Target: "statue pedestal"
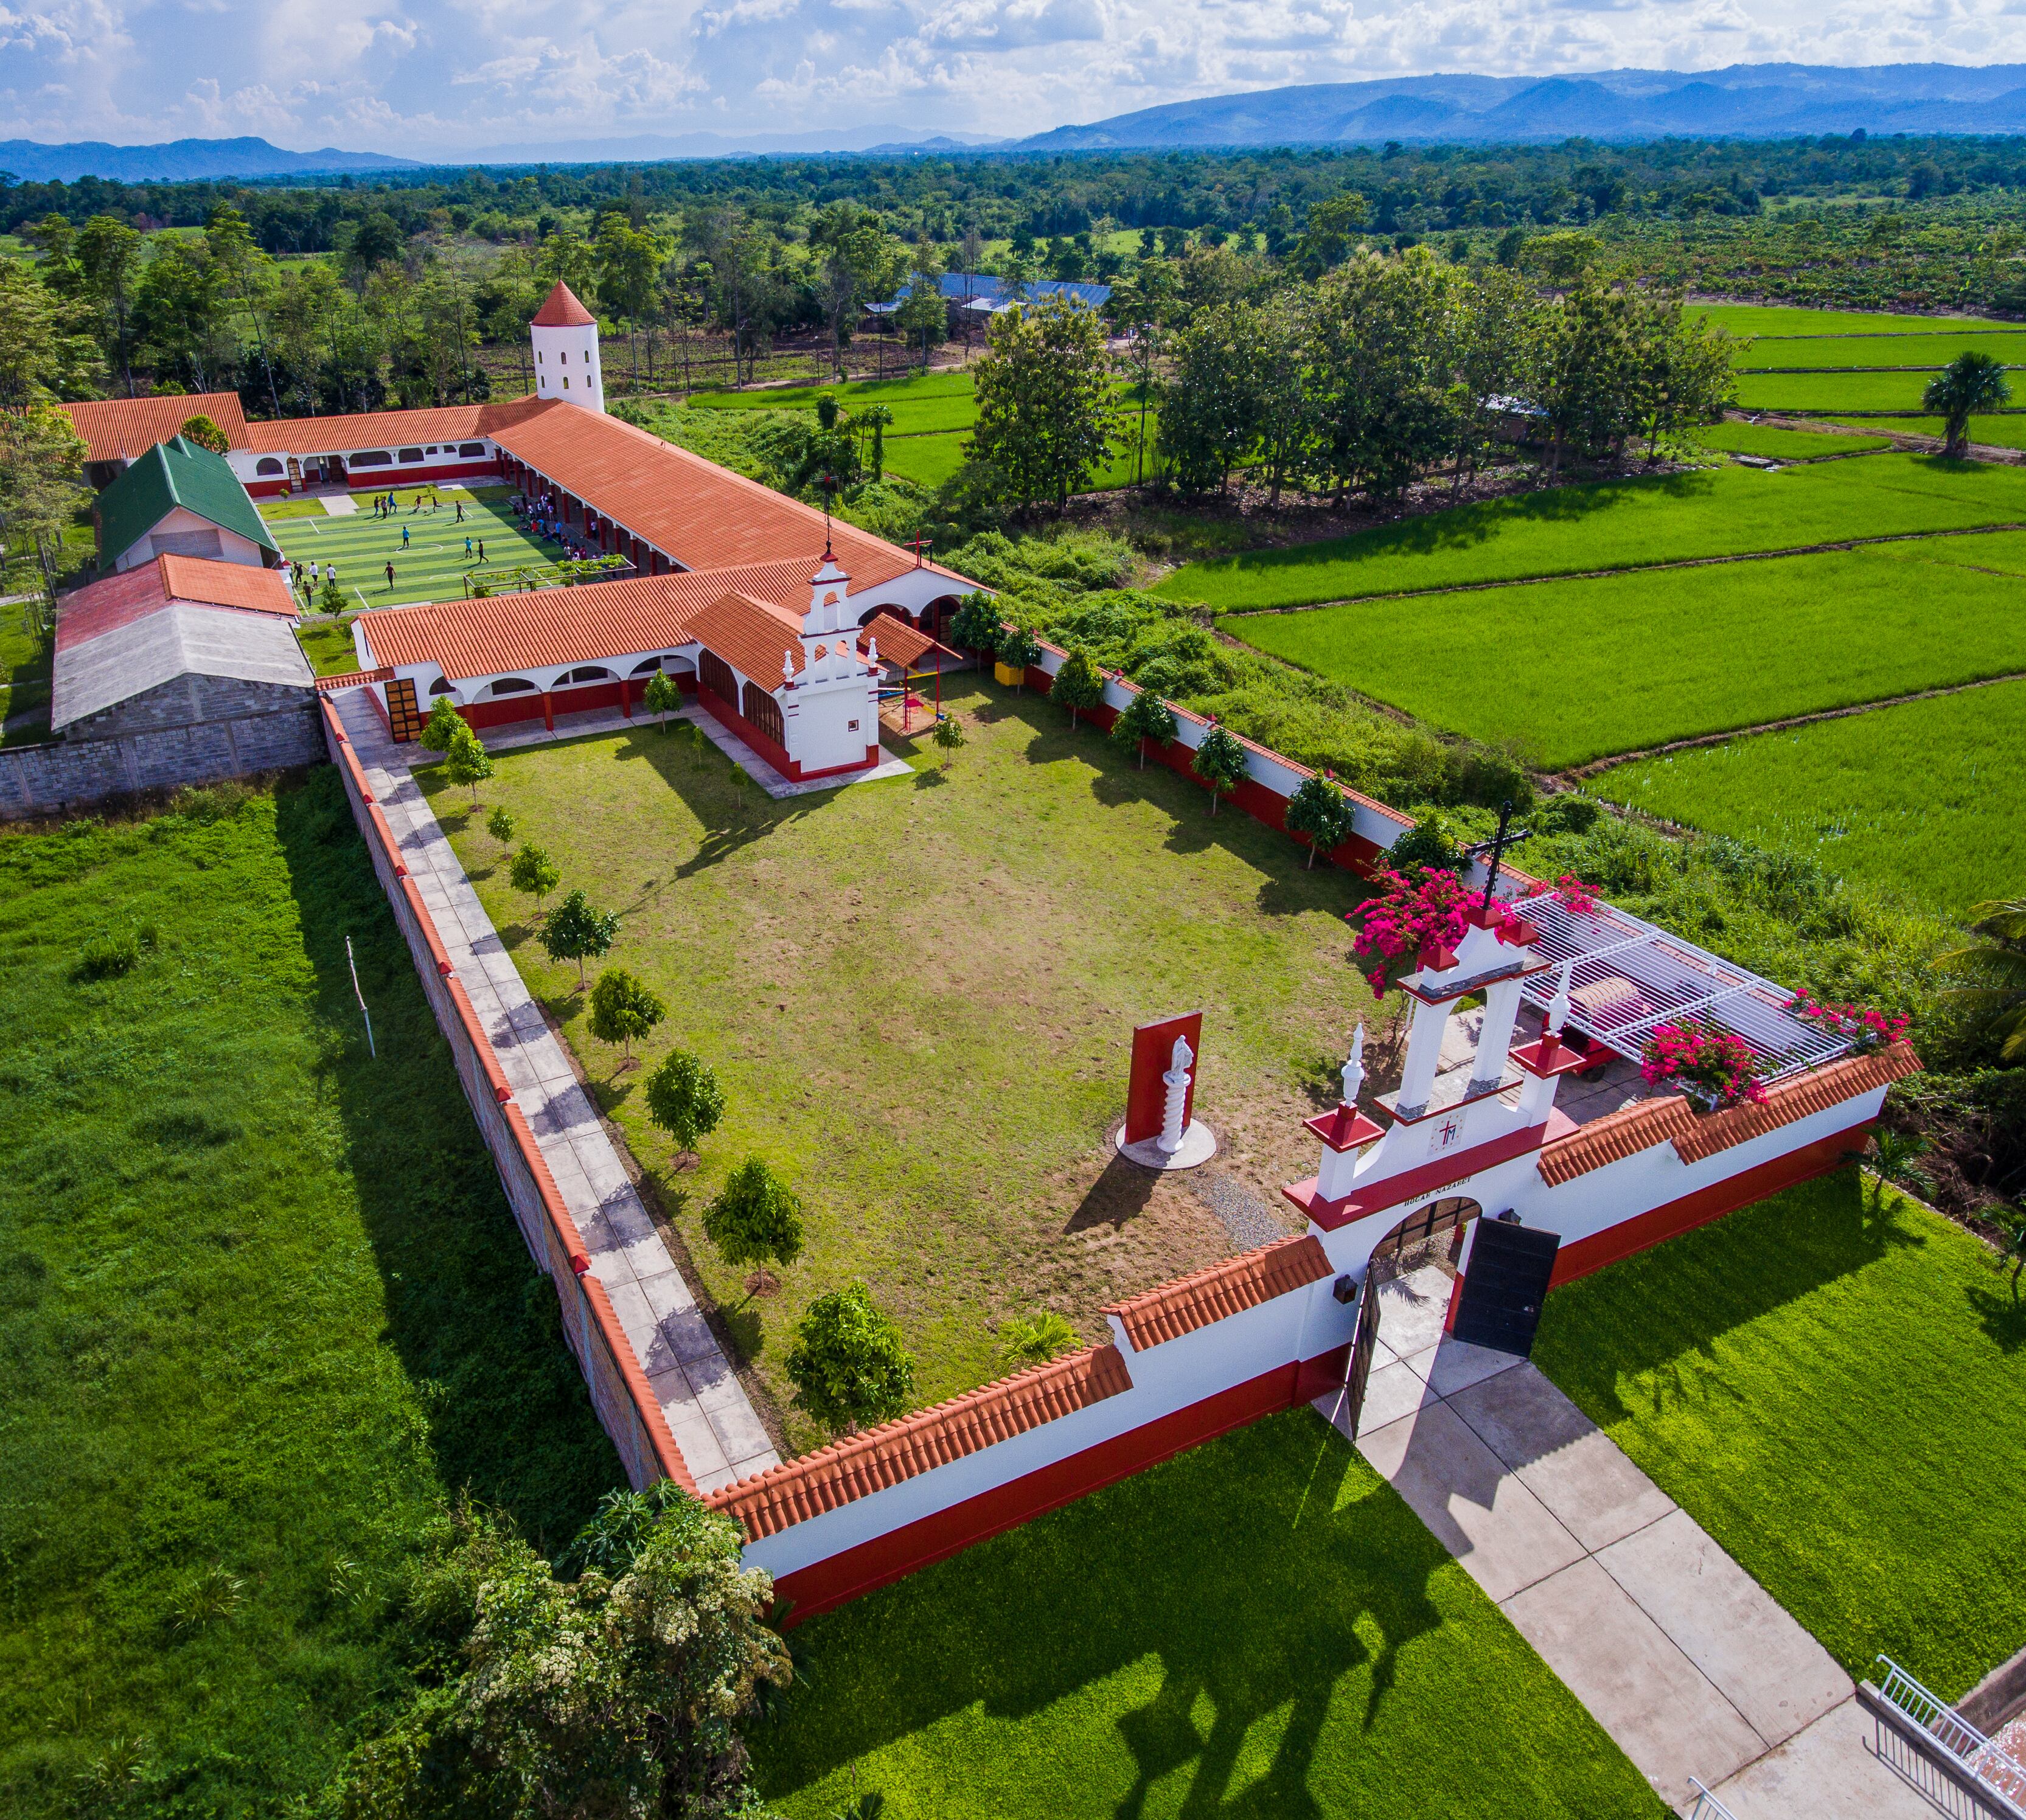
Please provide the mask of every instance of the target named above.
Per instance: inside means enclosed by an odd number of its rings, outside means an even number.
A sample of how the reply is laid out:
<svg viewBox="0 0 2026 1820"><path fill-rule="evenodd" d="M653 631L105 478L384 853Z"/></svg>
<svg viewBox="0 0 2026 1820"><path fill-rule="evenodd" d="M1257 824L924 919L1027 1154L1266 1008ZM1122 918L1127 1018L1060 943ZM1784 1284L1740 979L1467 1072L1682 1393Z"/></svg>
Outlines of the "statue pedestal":
<svg viewBox="0 0 2026 1820"><path fill-rule="evenodd" d="M1214 1134L1203 1120L1192 1120L1184 1132L1180 1147L1172 1153L1162 1151L1157 1138L1151 1138L1129 1144L1124 1142L1125 1126L1122 1125L1114 1134L1113 1141L1119 1155L1135 1164L1158 1172L1184 1170L1201 1166L1216 1155L1219 1145Z"/></svg>

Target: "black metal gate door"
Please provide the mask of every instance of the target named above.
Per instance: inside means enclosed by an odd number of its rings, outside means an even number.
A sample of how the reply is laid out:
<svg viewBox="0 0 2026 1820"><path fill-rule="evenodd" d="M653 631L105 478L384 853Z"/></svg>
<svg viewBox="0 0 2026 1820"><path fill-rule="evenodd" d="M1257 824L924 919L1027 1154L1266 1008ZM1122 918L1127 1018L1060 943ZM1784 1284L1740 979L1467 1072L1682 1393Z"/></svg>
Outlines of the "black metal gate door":
<svg viewBox="0 0 2026 1820"><path fill-rule="evenodd" d="M1347 1429L1353 1441L1357 1436L1379 1328L1380 1274L1368 1267L1360 1293L1350 1367L1345 1393Z"/></svg>
<svg viewBox="0 0 2026 1820"><path fill-rule="evenodd" d="M1456 1339L1525 1358L1529 1356L1560 1243L1558 1234L1499 1220L1479 1221L1451 1330Z"/></svg>

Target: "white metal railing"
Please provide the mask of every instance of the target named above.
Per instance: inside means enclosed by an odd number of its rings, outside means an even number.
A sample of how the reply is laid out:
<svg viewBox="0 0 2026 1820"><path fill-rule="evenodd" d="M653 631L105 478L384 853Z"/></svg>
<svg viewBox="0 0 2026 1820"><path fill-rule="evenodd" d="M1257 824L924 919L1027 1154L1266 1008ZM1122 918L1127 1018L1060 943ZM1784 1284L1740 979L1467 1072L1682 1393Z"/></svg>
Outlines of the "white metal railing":
<svg viewBox="0 0 2026 1820"><path fill-rule="evenodd" d="M1885 1671L1877 1687L1860 1687L1860 1698L1870 1706L1877 1724L1875 1746L1877 1755L1940 1811L1958 1820L2018 1820L2023 1813L2014 1792L2020 1786L2020 1770L1983 1733L1887 1656L1876 1658ZM1889 1730L1885 1719L1889 1713L1895 1723Z"/></svg>
<svg viewBox="0 0 2026 1820"><path fill-rule="evenodd" d="M1690 1777L1690 1781L1697 1797L1684 1817L1684 1820L1737 1820L1737 1817L1711 1791L1696 1778Z"/></svg>
<svg viewBox="0 0 2026 1820"><path fill-rule="evenodd" d="M1989 1744L1986 1736L1958 1715L1952 1708L1882 1653L1876 1660L1888 1671L1879 1684L1879 1693L1952 1755L1966 1763Z"/></svg>

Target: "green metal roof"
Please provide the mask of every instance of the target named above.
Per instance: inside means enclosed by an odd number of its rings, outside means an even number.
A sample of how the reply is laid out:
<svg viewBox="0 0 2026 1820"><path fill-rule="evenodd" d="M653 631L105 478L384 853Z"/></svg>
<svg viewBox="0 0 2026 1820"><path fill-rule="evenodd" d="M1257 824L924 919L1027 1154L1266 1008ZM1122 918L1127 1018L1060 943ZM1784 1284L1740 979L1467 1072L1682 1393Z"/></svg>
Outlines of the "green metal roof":
<svg viewBox="0 0 2026 1820"><path fill-rule="evenodd" d="M153 446L124 469L99 496L95 510L100 529L100 569L109 574L116 560L179 506L278 555L278 547L226 458L179 436Z"/></svg>

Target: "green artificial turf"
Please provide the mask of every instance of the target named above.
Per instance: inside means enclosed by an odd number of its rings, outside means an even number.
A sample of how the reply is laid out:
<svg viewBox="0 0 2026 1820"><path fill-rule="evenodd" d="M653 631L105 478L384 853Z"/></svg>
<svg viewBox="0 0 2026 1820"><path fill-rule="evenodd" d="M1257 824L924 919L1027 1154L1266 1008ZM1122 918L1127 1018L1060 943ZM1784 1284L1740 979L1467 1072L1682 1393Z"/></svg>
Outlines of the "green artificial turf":
<svg viewBox="0 0 2026 1820"><path fill-rule="evenodd" d="M366 607L462 598L467 577L484 577L496 590L512 586L516 565L552 564L563 552L560 544L531 537L517 527L506 505L508 493L494 487L475 493L445 487L435 490L436 507L429 506L431 489L396 488L397 512L391 520L375 517L368 494L354 495L359 508L352 516L270 515L270 529L287 557L302 562L336 563L341 585L351 603ZM384 564L391 561L396 568L394 584L387 583ZM476 546L484 543L487 562L477 562ZM468 559L464 548L467 536L473 542L473 554ZM462 503L465 522L457 523L455 508ZM411 541L404 550L400 539L405 528Z"/></svg>
<svg viewBox="0 0 2026 1820"><path fill-rule="evenodd" d="M1888 886L1958 917L1979 901L2016 895L2026 877L2026 770L2017 760L2026 745L2026 682L2013 682L1637 762L1593 781L1596 793L1661 817L1746 840L1759 847L1803 852L1844 878Z"/></svg>
<svg viewBox="0 0 2026 1820"><path fill-rule="evenodd" d="M1737 410L1799 413L1870 412L1914 414L1922 410L1923 392L1936 376L1932 370L1897 373L1869 372L1742 373L1738 375L1733 403Z"/></svg>
<svg viewBox="0 0 2026 1820"><path fill-rule="evenodd" d="M934 1402L1001 1375L998 1325L1045 1306L1100 1340L1103 1304L1226 1256L1233 1243L1200 1196L1179 1182L1153 1182L1115 1160L1108 1142L1123 1109L1132 1026L1181 1006L1206 1011L1199 1102L1225 1142L1217 1168L1247 1183L1269 1214L1306 1167L1299 1125L1371 1003L1350 958L1341 917L1362 895L1345 873L1313 869L1293 840L1227 808L1214 819L1201 788L1156 766L1140 770L1086 722L1072 733L1062 708L963 671L944 678L943 697L969 735L946 774L924 740L916 774L774 803L687 726L502 751L477 811L434 770L418 774L515 963L583 1061L591 1088L656 1180L739 1348L781 1406L790 1400L781 1362L809 1302L855 1276L898 1321L919 1361L917 1401ZM636 972L666 1002L668 1020L635 1050L650 1067L676 1045L702 1054L723 1079L729 1108L695 1171L672 1171L670 1140L647 1122L641 1073L590 1035L576 966L546 961L483 822L496 802L556 859L564 892L579 885L621 919L610 963ZM773 1296L753 1299L705 1239L701 1215L733 1167L757 1153L780 1170L807 1200L808 1246ZM812 1445L813 1427L790 1410L790 1440Z"/></svg>
<svg viewBox="0 0 2026 1820"><path fill-rule="evenodd" d="M1888 1190L1874 1210L1871 1189L1849 1170L1784 1193L1555 1292L1547 1300L1532 1359L1855 1676L1867 1674L1881 1651L1950 1699L2026 1645L2026 1604L2017 1598L2020 1512L2026 1508L2026 1312L1978 1240Z"/></svg>
<svg viewBox="0 0 2026 1820"><path fill-rule="evenodd" d="M2026 523L2026 470L1895 454L1769 473L1733 465L1652 479L1571 486L1434 513L1342 539L1190 564L1166 577L1155 590L1172 599L1206 603L1221 613L1290 607L1381 594L1780 549L1903 532Z"/></svg>
<svg viewBox="0 0 2026 1820"><path fill-rule="evenodd" d="M51 832L0 836L0 1428L6 1436L0 1490L0 1811L30 1820L82 1813L234 1820L304 1811L359 1732L402 1686L401 1655L385 1622L406 1560L459 1491L509 1509L530 1535L559 1546L621 1476L564 1343L553 1292L529 1260L333 770L270 793L197 792L182 814L129 825L75 820ZM86 945L107 935L139 939L132 970L94 981L79 971ZM379 1048L369 1057L348 965L348 936ZM138 1763L87 1782L93 1764Z"/></svg>
<svg viewBox="0 0 2026 1820"><path fill-rule="evenodd" d="M1797 369L1844 370L1923 368L1938 371L1962 352L1986 352L2009 367L2026 364L2026 325L2003 332L1759 340L1740 347L1734 360L1741 373Z"/></svg>
<svg viewBox="0 0 2026 1820"><path fill-rule="evenodd" d="M1893 546L1478 590L1402 603L1381 601L1226 620L1225 627L1262 649L1387 701L1450 730L1514 744L1539 763L1556 768L1663 743L1936 686L2026 670L2026 581L1947 564L1925 577ZM1788 476L1838 472L1892 459L1880 457L1753 479L1777 487Z"/></svg>
<svg viewBox="0 0 2026 1820"><path fill-rule="evenodd" d="M1878 437L1800 431L1729 421L1696 430L1693 439L1704 447L1785 461L1799 461L1869 452L1892 447L1887 439Z"/></svg>
<svg viewBox="0 0 2026 1820"><path fill-rule="evenodd" d="M1029 1524L803 1627L792 1634L802 1671L776 1722L752 1734L761 1792L790 1820L825 1820L873 1796L882 1820L1160 1820L1169 1816L1405 1816L1659 1820L1665 1811L1638 1772L1391 1488L1320 1417L1305 1409L1275 1416Z"/></svg>
<svg viewBox="0 0 2026 1820"><path fill-rule="evenodd" d="M1806 307L1757 304L1716 304L1694 306L1692 311L1735 335L1775 337L1888 336L2017 330L2022 325L1999 319L1813 308Z"/></svg>

